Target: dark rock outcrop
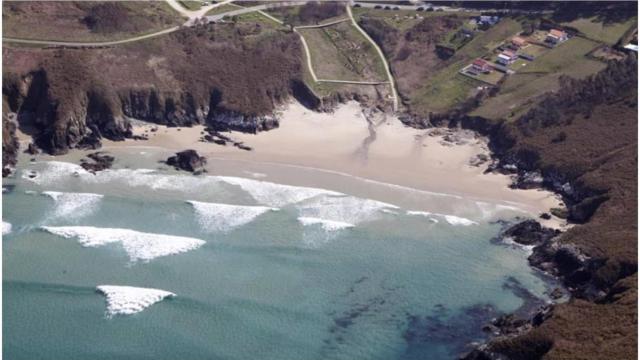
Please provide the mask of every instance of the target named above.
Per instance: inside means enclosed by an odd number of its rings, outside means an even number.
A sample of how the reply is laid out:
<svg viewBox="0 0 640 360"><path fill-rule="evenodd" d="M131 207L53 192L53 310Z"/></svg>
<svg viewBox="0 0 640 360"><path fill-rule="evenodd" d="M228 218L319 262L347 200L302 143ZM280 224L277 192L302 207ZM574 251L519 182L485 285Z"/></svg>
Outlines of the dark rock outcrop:
<svg viewBox="0 0 640 360"><path fill-rule="evenodd" d="M534 220L526 220L512 226L503 232L502 236L512 238L514 242L524 245L539 245L549 240L560 233L560 231L541 226L541 224Z"/></svg>
<svg viewBox="0 0 640 360"><path fill-rule="evenodd" d="M112 156L101 152L96 152L87 155L88 160L86 159L81 159L80 162L81 167L88 171L93 173L107 169L111 168L112 165L116 158Z"/></svg>
<svg viewBox="0 0 640 360"><path fill-rule="evenodd" d="M166 164L174 167L175 169L187 171L195 173L204 171L203 167L206 163L206 158L202 157L194 150L189 149L176 153L176 155L170 157L166 160Z"/></svg>
<svg viewBox="0 0 640 360"><path fill-rule="evenodd" d="M16 124L8 118L8 115L3 114L2 121L2 176L5 177L9 176L12 172L12 168L16 165L19 148L19 142L16 136Z"/></svg>

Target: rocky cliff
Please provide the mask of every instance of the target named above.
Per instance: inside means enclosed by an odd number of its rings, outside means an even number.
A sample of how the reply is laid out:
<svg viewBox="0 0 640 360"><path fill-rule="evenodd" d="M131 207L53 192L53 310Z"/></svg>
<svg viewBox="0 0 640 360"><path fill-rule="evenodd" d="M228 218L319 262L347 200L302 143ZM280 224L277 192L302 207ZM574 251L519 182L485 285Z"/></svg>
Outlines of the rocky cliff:
<svg viewBox="0 0 640 360"><path fill-rule="evenodd" d="M459 112L437 118L436 125L470 128L487 135L496 160L492 170L513 175L513 187L524 188L544 187L560 194L568 205L567 219L578 225L560 235L545 239L535 247L529 260L532 265L560 278L571 292L573 299L567 303L544 309L525 320L524 331L499 336L485 347L470 354L466 359L496 359L505 356L509 359L591 359L636 358L637 337L637 73L637 61L634 55L624 60L610 63L602 72L581 81L564 78L559 93L550 94L514 123L467 116ZM405 121L421 127L426 123L420 119L408 117Z"/></svg>
<svg viewBox="0 0 640 360"><path fill-rule="evenodd" d="M269 130L279 126L274 111L292 96L303 98L313 107L320 102L304 91L301 82L300 46L295 35L281 30L265 29L255 24L238 23L217 25L182 30L174 34L135 45L101 49L52 49L7 48L3 55L5 61L3 94L8 104L7 111L16 113L21 128L30 130L37 145L51 154L66 153L70 148L99 147L101 138L120 140L132 135L129 117L170 126L190 126L203 123L215 129L254 132Z"/></svg>

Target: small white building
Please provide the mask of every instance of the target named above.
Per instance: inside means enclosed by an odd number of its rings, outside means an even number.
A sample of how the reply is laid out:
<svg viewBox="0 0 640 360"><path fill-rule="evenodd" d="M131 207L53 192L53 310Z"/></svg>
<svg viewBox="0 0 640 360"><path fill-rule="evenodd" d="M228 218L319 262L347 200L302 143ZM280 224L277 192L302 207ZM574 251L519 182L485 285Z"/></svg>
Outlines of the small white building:
<svg viewBox="0 0 640 360"><path fill-rule="evenodd" d="M551 29L553 30L550 30L546 37L545 41L554 44L558 44L568 40L568 36L566 32L559 30L555 29Z"/></svg>

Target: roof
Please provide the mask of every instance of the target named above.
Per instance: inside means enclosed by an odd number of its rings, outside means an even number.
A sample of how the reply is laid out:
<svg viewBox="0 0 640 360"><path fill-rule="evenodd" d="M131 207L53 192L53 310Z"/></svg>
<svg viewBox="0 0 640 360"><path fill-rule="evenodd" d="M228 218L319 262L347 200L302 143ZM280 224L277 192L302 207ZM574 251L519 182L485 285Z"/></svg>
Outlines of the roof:
<svg viewBox="0 0 640 360"><path fill-rule="evenodd" d="M526 44L527 41L523 38L518 36L516 36L512 38L512 42L518 45L522 45Z"/></svg>
<svg viewBox="0 0 640 360"><path fill-rule="evenodd" d="M506 50L502 52L502 55L504 55L511 58L517 55L516 54L516 53L510 50Z"/></svg>
<svg viewBox="0 0 640 360"><path fill-rule="evenodd" d="M511 59L511 57L507 55L503 54L499 54L501 55L498 55L498 58L509 60Z"/></svg>
<svg viewBox="0 0 640 360"><path fill-rule="evenodd" d="M559 37L566 36L566 33L563 31L555 29L551 29L549 33L554 36Z"/></svg>
<svg viewBox="0 0 640 360"><path fill-rule="evenodd" d="M473 61L472 65L474 65L479 67L483 67L488 65L487 61L486 61L482 59L477 59Z"/></svg>

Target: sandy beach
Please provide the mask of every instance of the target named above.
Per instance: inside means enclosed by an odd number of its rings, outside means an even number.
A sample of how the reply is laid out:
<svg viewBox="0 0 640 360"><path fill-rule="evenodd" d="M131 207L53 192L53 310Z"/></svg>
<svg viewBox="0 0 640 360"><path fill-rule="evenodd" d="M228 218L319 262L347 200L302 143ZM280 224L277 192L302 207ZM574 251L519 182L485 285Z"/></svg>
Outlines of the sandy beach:
<svg viewBox="0 0 640 360"><path fill-rule="evenodd" d="M200 141L205 127L169 128L152 124L136 124L134 134L150 136L148 141L127 140L122 142L104 141L103 150L117 152L129 149L157 148L172 152L187 149L195 149L209 160L207 171L218 174L223 169L242 167L245 175L262 176L261 170L279 168L270 177L285 177L286 169L313 170L315 174L322 173L353 177L367 182L414 189L430 193L438 193L506 206L515 206L537 216L562 203L553 193L541 190L515 190L508 187L511 181L510 177L499 174L484 174L489 162L474 166L469 163L479 154L489 155L485 138L477 137L470 131L450 131L442 129L417 130L403 125L397 118L379 113L366 117L356 101L341 105L334 113L315 113L296 103L292 103L282 110L280 128L254 135L235 132L224 134L251 147L252 151L242 150L230 145L225 146ZM295 185L318 186L322 180L320 175L311 179L296 179ZM543 221L547 226L562 227L566 225L560 218ZM291 173L287 177L291 183Z"/></svg>

